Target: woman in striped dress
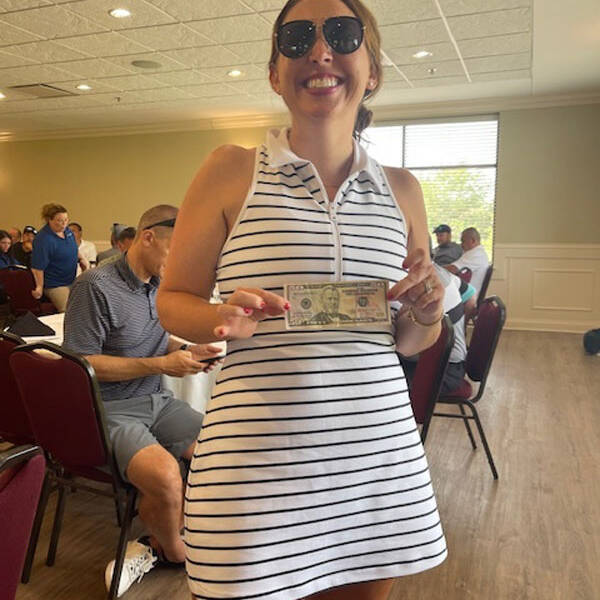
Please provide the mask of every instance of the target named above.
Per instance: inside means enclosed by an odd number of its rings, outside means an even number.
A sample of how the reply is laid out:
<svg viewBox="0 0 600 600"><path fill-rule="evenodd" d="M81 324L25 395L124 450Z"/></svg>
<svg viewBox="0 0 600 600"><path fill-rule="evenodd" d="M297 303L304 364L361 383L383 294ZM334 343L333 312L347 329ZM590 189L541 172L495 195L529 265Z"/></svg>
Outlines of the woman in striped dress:
<svg viewBox="0 0 600 600"><path fill-rule="evenodd" d="M294 600L305 597L385 600L395 578L431 568L445 560L446 547L425 457L411 409L403 372L394 350L411 355L431 345L439 334L443 291L423 249L427 247L426 216L418 182L405 170L381 168L353 138L364 125L362 99L380 86L379 37L373 17L359 0L290 0L275 23L269 79L275 92L282 96L291 113L291 129L270 132L264 145L251 151L233 146L219 148L209 156L192 184L178 218L166 275L158 295L159 316L168 330L196 342L228 339L228 354L209 403L190 470L185 501L185 537L189 583L194 599ZM284 313L290 307L283 295L284 284L372 279L388 280L395 324L360 329L344 326L286 331ZM224 304L207 303L216 281Z"/></svg>

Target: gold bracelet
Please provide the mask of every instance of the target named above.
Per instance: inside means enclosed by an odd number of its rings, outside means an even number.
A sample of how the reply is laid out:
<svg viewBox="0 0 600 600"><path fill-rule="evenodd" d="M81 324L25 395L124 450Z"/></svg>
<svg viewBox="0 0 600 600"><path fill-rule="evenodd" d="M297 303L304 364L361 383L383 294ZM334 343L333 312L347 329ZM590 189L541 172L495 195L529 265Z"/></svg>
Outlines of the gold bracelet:
<svg viewBox="0 0 600 600"><path fill-rule="evenodd" d="M442 320L444 316L444 312L442 309L441 315L436 320L431 323L424 323L418 319L414 311L412 306L409 306L406 315L409 320L413 323L417 325L425 328L434 326Z"/></svg>

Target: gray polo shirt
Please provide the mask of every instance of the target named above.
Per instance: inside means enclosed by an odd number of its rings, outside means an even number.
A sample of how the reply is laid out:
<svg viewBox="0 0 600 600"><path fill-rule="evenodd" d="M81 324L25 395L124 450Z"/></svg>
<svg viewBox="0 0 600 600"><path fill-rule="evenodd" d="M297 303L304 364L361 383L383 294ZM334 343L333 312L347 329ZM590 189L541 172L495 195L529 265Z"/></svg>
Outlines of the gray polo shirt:
<svg viewBox="0 0 600 600"><path fill-rule="evenodd" d="M156 309L156 294L160 278L153 277L148 284L143 282L131 271L124 254L118 261L84 272L74 283L70 292L64 323L64 347L78 355L106 355L126 357L152 357L166 354L169 337L159 322ZM100 389L104 401L125 399L158 392L161 384L160 374L119 382L100 382Z"/></svg>
<svg viewBox="0 0 600 600"><path fill-rule="evenodd" d="M438 246L433 250L433 261L442 266L450 264L462 256L463 252L461 245L454 242L449 242L446 244Z"/></svg>

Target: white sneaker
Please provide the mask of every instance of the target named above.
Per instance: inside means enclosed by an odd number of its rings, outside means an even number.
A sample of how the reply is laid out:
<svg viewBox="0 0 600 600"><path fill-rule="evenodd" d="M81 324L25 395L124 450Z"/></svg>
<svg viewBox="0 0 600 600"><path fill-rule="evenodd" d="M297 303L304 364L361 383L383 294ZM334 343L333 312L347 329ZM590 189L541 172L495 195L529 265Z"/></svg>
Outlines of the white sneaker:
<svg viewBox="0 0 600 600"><path fill-rule="evenodd" d="M140 542L142 541L135 540L128 542L122 571L117 592L117 597L121 597L131 586L134 583L141 581L144 575L154 567L158 559L154 551L151 546ZM105 576L105 582L107 590L110 590L111 583L115 564L115 560L111 560L106 567Z"/></svg>

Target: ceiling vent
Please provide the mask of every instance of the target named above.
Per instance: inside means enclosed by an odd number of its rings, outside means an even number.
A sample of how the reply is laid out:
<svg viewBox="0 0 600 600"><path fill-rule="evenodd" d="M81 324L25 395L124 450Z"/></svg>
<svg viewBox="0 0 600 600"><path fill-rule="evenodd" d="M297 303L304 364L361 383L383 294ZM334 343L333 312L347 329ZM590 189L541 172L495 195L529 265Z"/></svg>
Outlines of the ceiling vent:
<svg viewBox="0 0 600 600"><path fill-rule="evenodd" d="M71 96L77 95L75 93L65 90L46 84L29 84L25 85L11 86L10 89L21 94L38 98L51 98Z"/></svg>

